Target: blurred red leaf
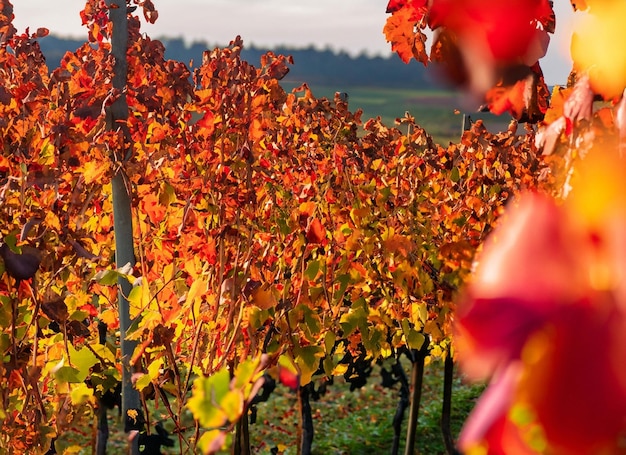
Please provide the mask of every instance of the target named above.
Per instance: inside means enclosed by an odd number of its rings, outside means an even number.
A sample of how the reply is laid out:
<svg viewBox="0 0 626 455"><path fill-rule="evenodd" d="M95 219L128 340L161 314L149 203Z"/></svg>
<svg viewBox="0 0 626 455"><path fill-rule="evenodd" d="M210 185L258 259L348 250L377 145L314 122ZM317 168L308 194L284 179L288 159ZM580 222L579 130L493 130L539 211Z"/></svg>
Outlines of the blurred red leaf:
<svg viewBox="0 0 626 455"><path fill-rule="evenodd" d="M541 55L535 56L537 46L541 47L542 35L548 31L539 29L538 24L547 17L551 17L553 12L550 2L546 0L511 0L504 2L495 2L488 0L438 0L433 3L429 16L429 25L434 29L442 26L453 30L459 37L463 36L463 42L469 42L478 43L476 51L489 52L497 62L528 61L531 66Z"/></svg>
<svg viewBox="0 0 626 455"><path fill-rule="evenodd" d="M279 381L284 385L288 387L294 391L298 389L299 385L299 375L288 368L283 366L279 366Z"/></svg>
<svg viewBox="0 0 626 455"><path fill-rule="evenodd" d="M523 433L534 425L541 429L549 453L616 453L626 416L626 377L618 360L626 357L626 318L621 307L625 293L619 278L624 270L623 235L625 225L623 163L614 149L589 151L574 188L565 205L558 205L548 197L535 194L525 194L517 205L512 206L486 244L477 264L476 273L458 310L458 329L457 346L460 360L466 371L476 377L493 378L484 400L474 411L461 438L462 447L467 450L480 444L489 448L488 453L508 453L512 445L502 433L512 415L525 414L525 423L518 418L512 423ZM585 369L580 369L580 358L585 358ZM581 327L585 327L585 336L581 336Z"/></svg>

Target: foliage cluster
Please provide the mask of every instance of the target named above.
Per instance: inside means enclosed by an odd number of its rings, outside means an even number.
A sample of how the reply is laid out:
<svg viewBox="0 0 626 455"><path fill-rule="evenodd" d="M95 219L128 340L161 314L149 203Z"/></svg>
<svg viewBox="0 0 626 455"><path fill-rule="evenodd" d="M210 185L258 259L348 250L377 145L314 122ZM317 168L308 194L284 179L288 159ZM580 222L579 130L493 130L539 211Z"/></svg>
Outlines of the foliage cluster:
<svg viewBox="0 0 626 455"><path fill-rule="evenodd" d="M425 63L438 62L452 79L485 101L492 112L509 111L513 116L539 122L537 141L545 164L552 162L553 187L547 194L524 193L510 209L476 261L476 268L456 311L456 355L468 373L492 382L459 437L459 447L470 454L524 453L577 454L619 454L625 451L626 379L622 365L625 356L623 334L626 327L626 294L624 290L626 211L624 196L624 146L626 135L626 76L624 55L611 45L623 39L624 1L571 1L574 10L584 10L571 41L573 69L566 88L556 87L550 99L544 86L537 59L544 55L556 22L550 1L541 0L492 3L479 0L391 0L388 6L389 18L385 31L395 50L406 60L413 57ZM430 54L426 53L424 31L427 26L436 33ZM593 339L593 343L582 342L581 333ZM584 357L585 369L579 369Z"/></svg>
<svg viewBox="0 0 626 455"><path fill-rule="evenodd" d="M49 72L36 40L47 32L17 34L11 23L12 4L0 1L0 53L1 223L5 272L1 285L1 447L25 453L45 452L55 436L57 451L70 450L63 438L82 414L94 412L120 380L121 370L118 345L118 277L126 277L133 285L128 297L133 323L125 338L138 341L131 360L135 384L144 401L153 397L169 411L182 450L213 452L224 444L269 374L297 390L317 377L345 376L348 381L359 381L358 364L396 356L402 351L427 347L432 357L448 356L457 289L469 275L475 251L491 231L505 203L522 190L560 191L568 185L577 150L620 129L611 116L624 106L572 112L590 79L580 78L563 106L520 103L513 105L519 117L556 119L536 135L533 126L518 136L516 120L504 133L489 134L478 121L455 145L438 147L410 115L398 120L398 128L387 128L377 118L361 123L360 112L352 113L339 93L333 100L314 98L306 84L287 94L279 83L289 69L290 59L267 52L256 67L241 59L242 42L238 37L228 47L205 52L202 65L192 73L184 64L165 59L163 44L140 34L138 17L129 14L128 86L123 92L112 87L111 27L104 2L89 0L82 14L91 41L64 56L59 67ZM111 179L122 174L132 201L136 266L115 269ZM107 106L123 95L131 111L128 119L112 130L106 128ZM37 276L17 274L11 263L34 263L38 264ZM149 20L157 18L151 1L136 2ZM187 408L195 416L194 427L185 427L179 419ZM390 8L414 22L408 7L416 1ZM539 91L542 80L535 74L527 80ZM573 129L553 129L559 118ZM506 64L510 55L496 55Z"/></svg>
<svg viewBox="0 0 626 455"><path fill-rule="evenodd" d="M288 59L266 53L257 69L240 58L242 43L236 39L228 48L209 52L192 78L184 64L164 59L163 45L139 34L137 18L130 17L129 84L125 94L131 111L126 128L106 132L104 107L121 94L112 89L106 11L90 1L83 14L92 42L64 56L60 67L49 72L36 40L46 32L18 35L11 27L10 3L4 2L6 32L2 43L3 237L16 253L25 253L28 244L43 258L32 288L4 274L3 434L14 449L46 448L52 435L59 437L72 426L72 417L88 410L119 381L115 331L118 327L115 284L118 274L126 274L134 285L129 297L135 324L127 336L140 342L131 362L137 366L137 389L173 394L182 407L193 379L197 378L189 405L203 427L218 428L238 420L262 370L280 364L295 366L302 386L315 376L344 374L351 358L385 359L402 347L419 348L428 336L435 355L441 355L448 342L451 295L468 271L473 252L489 230L499 208L519 188L536 186L537 178L526 170L539 166L531 137L517 137L514 130L490 136L478 124L450 149L436 147L410 116L400 120L404 133L370 119L359 137L360 115L349 112L342 100L315 99L306 86L286 94L277 82L287 73ZM124 165L133 199L137 265L134 270L112 270L113 240L110 181L122 162L121 149L132 155ZM199 426L193 437L178 427L179 437L192 447L198 442ZM104 322L110 331L105 342L98 336L97 323ZM181 409L170 410L175 423ZM230 370L238 381L229 385Z"/></svg>

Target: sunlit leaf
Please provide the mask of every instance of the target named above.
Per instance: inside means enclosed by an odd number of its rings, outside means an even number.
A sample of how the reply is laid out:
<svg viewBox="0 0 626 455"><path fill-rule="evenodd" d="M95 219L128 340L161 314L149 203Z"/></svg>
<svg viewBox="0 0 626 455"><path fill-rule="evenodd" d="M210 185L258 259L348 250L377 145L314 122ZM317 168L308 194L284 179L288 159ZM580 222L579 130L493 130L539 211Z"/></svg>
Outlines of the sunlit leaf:
<svg viewBox="0 0 626 455"><path fill-rule="evenodd" d="M228 420L228 416L222 407L222 401L228 396L230 389L230 377L228 369L223 369L209 377L199 377L194 380L192 394L188 401L188 406L196 419L200 422L203 427L210 428L218 428L226 424ZM232 402L232 396L229 401ZM232 407L228 409L232 411Z"/></svg>
<svg viewBox="0 0 626 455"><path fill-rule="evenodd" d="M72 388L71 394L70 394L73 405L80 405L89 401L93 398L94 394L93 393L93 388L88 387L85 383L80 383Z"/></svg>

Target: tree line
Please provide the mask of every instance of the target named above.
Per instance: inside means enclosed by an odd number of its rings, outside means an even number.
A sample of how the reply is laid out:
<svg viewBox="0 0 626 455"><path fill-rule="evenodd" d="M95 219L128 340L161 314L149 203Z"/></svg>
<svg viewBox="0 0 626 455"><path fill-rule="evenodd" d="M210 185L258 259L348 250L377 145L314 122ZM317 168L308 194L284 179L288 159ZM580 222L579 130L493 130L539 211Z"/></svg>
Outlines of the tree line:
<svg viewBox="0 0 626 455"><path fill-rule="evenodd" d="M258 64L260 57L269 50L281 55L289 55L293 57L294 63L284 81L295 83L305 82L313 86L335 86L343 90L352 87L386 87L419 89L432 88L436 85L423 66L416 62L406 65L396 56L385 57L362 54L354 57L344 51L335 51L329 48L321 50L311 46L304 48L294 48L283 46L272 49L246 45L241 54L243 59L253 64ZM203 52L218 46L199 41L188 44L181 38L160 38L166 49L165 58L187 63L197 67L201 66ZM67 51L74 51L83 44L84 40L66 38L50 35L40 40L41 47L50 67L56 67Z"/></svg>

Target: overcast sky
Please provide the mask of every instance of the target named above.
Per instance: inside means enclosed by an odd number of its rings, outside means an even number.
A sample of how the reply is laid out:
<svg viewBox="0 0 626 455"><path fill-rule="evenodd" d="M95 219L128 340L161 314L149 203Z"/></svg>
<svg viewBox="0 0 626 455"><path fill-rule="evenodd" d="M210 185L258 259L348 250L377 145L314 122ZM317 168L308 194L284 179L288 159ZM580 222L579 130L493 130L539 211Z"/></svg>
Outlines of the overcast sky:
<svg viewBox="0 0 626 455"><path fill-rule="evenodd" d="M152 0L160 14L155 25L146 25L143 30L152 37L184 37L187 41L202 40L212 45L226 44L239 33L246 43L261 46L287 45L297 47L312 45L318 48L330 47L336 50L345 50L355 55L362 52L374 55L386 55L390 53L390 46L385 40L382 31L387 16L385 12L387 0ZM47 27L52 33L66 37L85 37L86 33L80 22L79 12L84 6L85 0L13 0L16 27L21 33L27 26L34 30L40 27ZM568 48L571 33L568 29L571 15L570 1L556 0L557 24L557 34L553 39L548 56L542 60L542 64L548 83L564 83L570 68Z"/></svg>

